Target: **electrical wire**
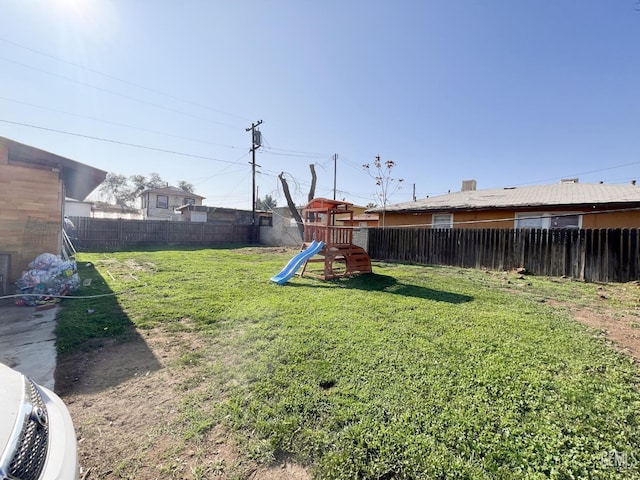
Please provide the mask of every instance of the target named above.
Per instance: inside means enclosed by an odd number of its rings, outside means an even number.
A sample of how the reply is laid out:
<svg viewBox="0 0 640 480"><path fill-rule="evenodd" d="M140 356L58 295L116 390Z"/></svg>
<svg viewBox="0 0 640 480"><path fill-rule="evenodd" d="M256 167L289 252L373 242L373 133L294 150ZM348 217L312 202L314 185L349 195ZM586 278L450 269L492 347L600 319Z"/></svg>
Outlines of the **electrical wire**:
<svg viewBox="0 0 640 480"><path fill-rule="evenodd" d="M0 60L19 65L36 71L42 73L66 80L70 82L94 89L103 92L129 100L181 115L193 118L198 120L223 126L230 128L236 129L239 127L227 123L213 120L189 113L180 110L165 106L128 95L117 92L82 81L36 67L31 66L23 63L0 56Z"/></svg>
<svg viewBox="0 0 640 480"><path fill-rule="evenodd" d="M156 134L165 137L170 137L210 145L233 149L239 149L244 147L222 144L194 138L177 135L171 133L152 130L121 123L106 120L90 116L78 114L58 109L47 107L0 96L0 100L7 101L36 108L79 118L87 119L93 121L115 126L123 127L148 133Z"/></svg>
<svg viewBox="0 0 640 480"><path fill-rule="evenodd" d="M203 104L181 98L168 93L164 92L139 84L96 70L74 62L69 61L53 55L18 43L0 36L0 41L4 42L23 49L55 60L89 72L94 73L113 80L162 96L187 104L239 119L246 120L250 120L249 118L236 114L217 109Z"/></svg>
<svg viewBox="0 0 640 480"><path fill-rule="evenodd" d="M137 148L154 151L187 157L208 160L237 165L244 165L237 162L230 161L217 158L186 153L178 151L158 148L110 139L60 130L51 128L45 127L2 119L0 119L0 122L37 129L74 136L84 138Z"/></svg>
<svg viewBox="0 0 640 480"><path fill-rule="evenodd" d="M530 185L538 183L543 183L551 181L557 181L558 179L569 178L575 178L584 175L617 169L640 164L640 161L636 161L628 163L599 169L597 169L583 172L564 175L557 177L549 178L535 181L508 185L511 186L517 186Z"/></svg>

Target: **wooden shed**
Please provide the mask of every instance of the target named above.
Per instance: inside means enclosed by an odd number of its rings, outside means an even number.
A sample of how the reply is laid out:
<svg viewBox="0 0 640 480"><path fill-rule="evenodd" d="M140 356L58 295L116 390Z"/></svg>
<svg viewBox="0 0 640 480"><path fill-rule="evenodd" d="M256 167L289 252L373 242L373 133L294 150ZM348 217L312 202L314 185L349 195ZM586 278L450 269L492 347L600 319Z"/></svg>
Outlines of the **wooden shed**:
<svg viewBox="0 0 640 480"><path fill-rule="evenodd" d="M0 216L0 294L8 294L9 285L13 284L28 267L28 263L41 253L61 254L65 197L83 201L106 178L106 172L89 166L0 136L0 202L2 209Z"/></svg>

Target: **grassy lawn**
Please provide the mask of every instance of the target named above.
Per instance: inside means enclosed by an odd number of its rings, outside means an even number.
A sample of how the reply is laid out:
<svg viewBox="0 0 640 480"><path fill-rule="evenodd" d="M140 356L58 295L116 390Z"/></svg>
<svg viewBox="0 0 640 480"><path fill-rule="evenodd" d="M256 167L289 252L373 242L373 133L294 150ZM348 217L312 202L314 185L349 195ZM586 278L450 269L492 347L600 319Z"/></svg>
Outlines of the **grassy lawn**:
<svg viewBox="0 0 640 480"><path fill-rule="evenodd" d="M246 458L267 462L291 454L321 479L462 478L639 478L639 465L614 466L604 452L616 452L640 463L640 374L631 361L608 347L599 335L572 320L563 304L590 305L596 296L596 286L562 279L525 278L475 270L373 263L375 274L326 282L297 276L282 287L269 281L293 255L289 250L238 248L220 249L145 251L77 255L80 276L93 282L76 294L85 296L120 291L120 295L65 301L58 325L58 345L61 355L89 347L91 338L107 336L125 337L131 324L140 329L196 330L210 347L186 351L180 361L185 380L175 394L182 398L180 433L183 441L196 443L218 423L236 432ZM633 309L636 298L618 306L620 310ZM87 308L96 310L87 323Z"/></svg>

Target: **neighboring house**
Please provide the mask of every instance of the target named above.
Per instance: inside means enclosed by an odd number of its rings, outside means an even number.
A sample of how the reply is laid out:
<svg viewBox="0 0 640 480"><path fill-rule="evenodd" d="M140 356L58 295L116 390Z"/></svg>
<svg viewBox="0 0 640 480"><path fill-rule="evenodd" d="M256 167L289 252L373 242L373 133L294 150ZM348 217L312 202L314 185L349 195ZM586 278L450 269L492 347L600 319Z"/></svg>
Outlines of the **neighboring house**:
<svg viewBox="0 0 640 480"><path fill-rule="evenodd" d="M375 213L364 213L367 209L366 207L351 205L352 214L339 214L335 216L335 220L345 226L364 227L378 227L379 214Z"/></svg>
<svg viewBox="0 0 640 480"><path fill-rule="evenodd" d="M65 198L64 215L71 217L92 217L92 210L93 202L81 201L69 198Z"/></svg>
<svg viewBox="0 0 640 480"><path fill-rule="evenodd" d="M568 179L552 185L513 187L498 189L476 190L474 180L464 181L462 191L387 206L384 210L384 226L414 225L436 228L582 228L586 229L605 228L640 228L640 187L633 181L631 185L595 184L580 184L577 179ZM366 212L383 214L383 208L372 208Z"/></svg>
<svg viewBox="0 0 640 480"><path fill-rule="evenodd" d="M92 204L90 216L94 218L107 219L143 220L141 210L138 208L128 207L96 201Z"/></svg>
<svg viewBox="0 0 640 480"><path fill-rule="evenodd" d="M69 198L65 198L65 216L72 217L84 217L106 219L115 219L142 220L142 214L139 208L127 207L99 201L79 201Z"/></svg>
<svg viewBox="0 0 640 480"><path fill-rule="evenodd" d="M0 136L0 203L4 206L0 217L0 293L7 293L8 285L15 282L28 267L28 263L41 253L61 254L62 249L63 220L66 197L82 201L99 185L105 180L106 172L89 166Z"/></svg>
<svg viewBox="0 0 640 480"><path fill-rule="evenodd" d="M239 210L235 208L212 207L208 207L204 205L184 205L175 209L181 213L185 222L202 222L213 223L219 225L251 225L253 222L253 212L250 210ZM256 210L256 222L258 226L267 225L271 225L271 221L272 213L260 210Z"/></svg>
<svg viewBox="0 0 640 480"><path fill-rule="evenodd" d="M253 214L251 210L242 210L227 208L205 206L201 205L186 204L175 209L182 215L184 221L195 222L204 222L228 225L251 225L253 218ZM266 212L256 212L256 216L262 223L262 219L272 216Z"/></svg>
<svg viewBox="0 0 640 480"><path fill-rule="evenodd" d="M358 215L354 215L352 219L344 218L346 219L336 218L336 221L340 221L343 225L347 226L362 227L377 227L379 223L379 214L375 213L363 213Z"/></svg>
<svg viewBox="0 0 640 480"><path fill-rule="evenodd" d="M191 205L202 206L203 197L194 193L190 193L186 191L176 187L167 186L162 188L149 189L144 191L140 194L141 204L142 218L149 220L171 220L180 221L184 218L181 213L176 211L177 208L186 205Z"/></svg>

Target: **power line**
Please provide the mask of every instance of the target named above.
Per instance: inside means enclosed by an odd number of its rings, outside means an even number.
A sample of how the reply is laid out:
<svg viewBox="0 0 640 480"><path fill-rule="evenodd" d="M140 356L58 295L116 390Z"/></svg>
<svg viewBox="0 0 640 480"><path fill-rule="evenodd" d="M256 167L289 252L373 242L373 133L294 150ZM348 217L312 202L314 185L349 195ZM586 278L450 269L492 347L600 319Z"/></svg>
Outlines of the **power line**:
<svg viewBox="0 0 640 480"><path fill-rule="evenodd" d="M640 160L628 163L614 166L598 169L577 173L567 174L550 178L539 180L521 183L511 184L507 186L518 186L529 185L554 181L565 178L572 178L590 174L595 173L617 169L640 164ZM505 188L503 187L492 187L495 188Z"/></svg>
<svg viewBox="0 0 640 480"><path fill-rule="evenodd" d="M157 90L126 80L117 77L85 66L74 62L69 61L42 51L25 46L2 37L0 37L0 41L7 43L12 45L55 60L67 64L120 82L156 94L191 105L206 109L229 116L244 120L249 120L248 118L242 116L217 109L198 103L188 100Z"/></svg>
<svg viewBox="0 0 640 480"><path fill-rule="evenodd" d="M264 148L266 149L262 152L264 154L278 156L296 157L301 158L322 158L325 156L318 154L308 154L298 153L300 154L292 153L281 153L272 151L268 148Z"/></svg>
<svg viewBox="0 0 640 480"><path fill-rule="evenodd" d="M147 129L131 125L114 122L90 116L78 114L58 109L47 107L0 96L0 100L3 100L49 111L63 114L79 118L82 118L115 126L124 127L149 133L161 135L165 137L171 137L179 139L232 149L240 149L241 147L216 143L204 140L172 134L170 133Z"/></svg>
<svg viewBox="0 0 640 480"><path fill-rule="evenodd" d="M186 157L202 159L237 165L242 165L240 163L217 158L186 153L173 150L164 149L137 144L136 144L99 137L87 135L71 132L50 128L23 123L0 119L0 122L48 131L73 136L95 140L121 145L159 152L172 154Z"/></svg>
<svg viewBox="0 0 640 480"><path fill-rule="evenodd" d="M200 116L188 113L183 111L144 100L128 95L117 92L85 82L73 79L60 74L54 73L41 68L35 67L13 60L0 56L0 60L19 65L45 74L64 79L64 80L84 86L116 96L160 109L186 116L199 120L224 126L228 128L238 128L234 125L209 119Z"/></svg>

